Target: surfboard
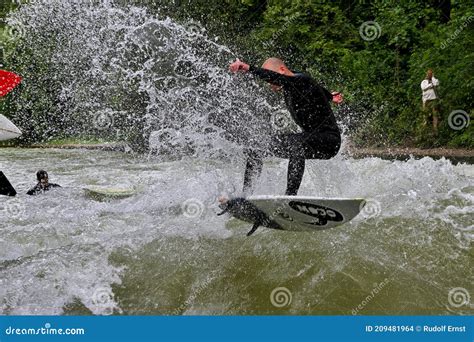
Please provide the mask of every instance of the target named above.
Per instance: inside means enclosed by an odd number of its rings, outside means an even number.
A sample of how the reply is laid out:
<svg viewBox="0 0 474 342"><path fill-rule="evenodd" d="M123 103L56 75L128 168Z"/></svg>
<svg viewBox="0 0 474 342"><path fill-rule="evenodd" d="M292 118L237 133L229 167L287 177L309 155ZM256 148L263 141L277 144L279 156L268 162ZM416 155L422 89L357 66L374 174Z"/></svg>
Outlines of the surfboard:
<svg viewBox="0 0 474 342"><path fill-rule="evenodd" d="M11 196L15 196L17 193L7 178L1 170L0 173L0 195Z"/></svg>
<svg viewBox="0 0 474 342"><path fill-rule="evenodd" d="M130 197L136 194L138 192L133 188L108 187L100 186L90 186L82 189L85 191L86 196L90 197L93 199L101 201L111 199L121 199L125 198Z"/></svg>
<svg viewBox="0 0 474 342"><path fill-rule="evenodd" d="M8 71L2 70L0 70L0 97L4 97L5 96L13 90L22 80L22 78L14 73Z"/></svg>
<svg viewBox="0 0 474 342"><path fill-rule="evenodd" d="M320 231L336 227L348 222L358 215L365 205L365 200L361 198L322 198L299 196L253 196L245 198L236 198L221 202L220 207L224 211L220 214L228 213L233 216L244 221L252 223L254 225L252 229L247 235L251 235L260 226L275 229L291 231Z"/></svg>
<svg viewBox="0 0 474 342"><path fill-rule="evenodd" d="M17 138L17 137L21 136L22 132L8 119L4 116L0 114L0 141L8 140Z"/></svg>

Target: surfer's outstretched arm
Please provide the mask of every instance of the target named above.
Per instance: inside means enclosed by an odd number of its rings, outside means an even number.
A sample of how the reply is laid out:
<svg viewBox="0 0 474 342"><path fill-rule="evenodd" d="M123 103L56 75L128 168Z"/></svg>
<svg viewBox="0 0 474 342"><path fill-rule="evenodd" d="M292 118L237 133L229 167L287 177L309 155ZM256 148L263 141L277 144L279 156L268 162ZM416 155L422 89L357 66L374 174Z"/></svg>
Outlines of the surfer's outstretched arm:
<svg viewBox="0 0 474 342"><path fill-rule="evenodd" d="M248 72L269 83L279 86L287 86L295 82L296 78L298 78L293 75L288 75L276 72L266 68L261 68L252 66L245 63L239 60L231 64L229 68L231 72Z"/></svg>
<svg viewBox="0 0 474 342"><path fill-rule="evenodd" d="M267 82L279 86L288 86L294 83L297 77L284 75L267 69L250 66L249 71L250 73Z"/></svg>

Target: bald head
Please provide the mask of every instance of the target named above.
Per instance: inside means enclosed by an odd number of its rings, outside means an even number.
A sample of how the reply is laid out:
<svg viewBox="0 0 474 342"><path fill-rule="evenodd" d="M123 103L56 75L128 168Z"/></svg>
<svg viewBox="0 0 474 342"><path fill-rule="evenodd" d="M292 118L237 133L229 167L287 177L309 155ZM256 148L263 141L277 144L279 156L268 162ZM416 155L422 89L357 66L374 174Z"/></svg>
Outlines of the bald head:
<svg viewBox="0 0 474 342"><path fill-rule="evenodd" d="M262 68L266 69L282 74L289 75L293 75L293 74L288 68L282 60L274 57L270 57L272 58L269 58L263 63Z"/></svg>

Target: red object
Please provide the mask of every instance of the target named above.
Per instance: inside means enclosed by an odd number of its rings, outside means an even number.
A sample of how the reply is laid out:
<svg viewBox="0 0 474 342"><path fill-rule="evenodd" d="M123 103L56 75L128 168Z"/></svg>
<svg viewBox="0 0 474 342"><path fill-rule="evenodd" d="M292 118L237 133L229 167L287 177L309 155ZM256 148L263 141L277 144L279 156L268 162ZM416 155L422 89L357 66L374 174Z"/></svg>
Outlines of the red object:
<svg viewBox="0 0 474 342"><path fill-rule="evenodd" d="M15 88L22 80L22 78L14 73L3 70L0 70L0 97L4 97L5 96Z"/></svg>
<svg viewBox="0 0 474 342"><path fill-rule="evenodd" d="M343 98L342 93L338 92L332 92L333 97L332 100L334 103L339 104L343 102Z"/></svg>

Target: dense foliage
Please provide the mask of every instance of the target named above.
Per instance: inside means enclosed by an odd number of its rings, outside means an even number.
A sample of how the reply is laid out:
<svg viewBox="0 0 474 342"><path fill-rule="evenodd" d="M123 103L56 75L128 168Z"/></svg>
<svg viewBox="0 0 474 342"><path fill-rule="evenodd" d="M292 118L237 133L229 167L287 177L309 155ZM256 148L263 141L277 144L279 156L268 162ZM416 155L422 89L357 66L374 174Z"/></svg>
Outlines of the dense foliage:
<svg viewBox="0 0 474 342"><path fill-rule="evenodd" d="M385 145L474 147L474 127L468 124L473 115L474 61L474 7L470 1L449 1L441 0L419 1L362 1L341 0L337 1L309 0L222 0L218 1L198 0L168 0L144 1L136 0L126 2L146 7L159 15L167 15L184 23L192 19L200 22L211 36L217 36L238 55L248 62L257 64L269 56L277 56L287 61L292 68L307 71L332 90L341 90L350 109L345 112L345 120L351 121L353 139L357 144L377 146ZM441 99L441 122L439 135L434 135L429 125L424 125L420 85L428 68L432 68L441 85L438 92ZM468 114L461 130L451 129L448 120L450 113L456 110L461 110ZM0 14L3 18L14 5L8 4L0 8ZM14 48L10 40L7 45L3 34L4 48ZM6 65L8 69L15 70L15 65Z"/></svg>

